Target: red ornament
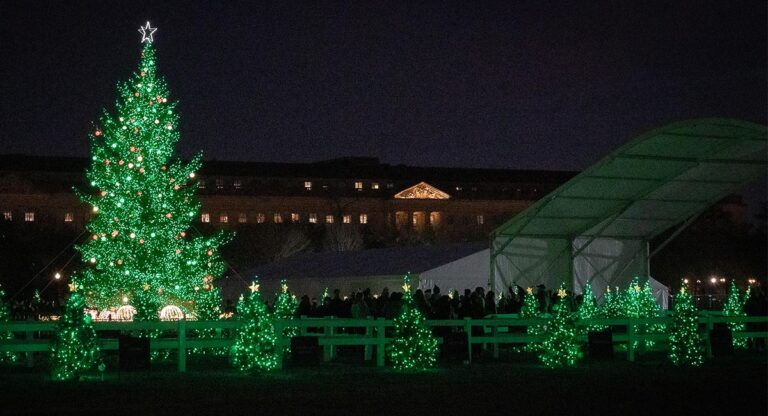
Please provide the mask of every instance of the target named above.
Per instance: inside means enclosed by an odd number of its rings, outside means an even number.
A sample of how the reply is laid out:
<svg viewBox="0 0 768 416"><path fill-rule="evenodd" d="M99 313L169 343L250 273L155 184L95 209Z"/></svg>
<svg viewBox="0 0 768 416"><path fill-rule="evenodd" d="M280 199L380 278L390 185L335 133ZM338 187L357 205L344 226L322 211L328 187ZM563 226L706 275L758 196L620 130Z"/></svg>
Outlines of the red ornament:
<svg viewBox="0 0 768 416"><path fill-rule="evenodd" d="M137 195L140 196L142 195L142 192L141 191L137 191Z"/></svg>
<svg viewBox="0 0 768 416"><path fill-rule="evenodd" d="M122 265L123 263L123 261L119 259L117 262L118 265Z"/></svg>
<svg viewBox="0 0 768 416"><path fill-rule="evenodd" d="M110 160L108 159L106 159L105 162L106 165L109 165L110 164Z"/></svg>
<svg viewBox="0 0 768 416"><path fill-rule="evenodd" d="M140 93L139 95L139 92L135 92L134 95L135 97L139 97Z"/></svg>
<svg viewBox="0 0 768 416"><path fill-rule="evenodd" d="M172 215L171 213L167 213L166 216L166 217L170 219L171 217L172 219Z"/></svg>
<svg viewBox="0 0 768 416"><path fill-rule="evenodd" d="M129 150L131 151L129 152L135 152L136 149L135 146L130 146Z"/></svg>
<svg viewBox="0 0 768 416"><path fill-rule="evenodd" d="M144 244L144 239L140 239L139 242L140 244Z"/></svg>
<svg viewBox="0 0 768 416"><path fill-rule="evenodd" d="M208 250L207 253L208 256L212 256L213 255L213 251L212 250Z"/></svg>
<svg viewBox="0 0 768 416"><path fill-rule="evenodd" d="M100 134L102 134L100 130L96 130L94 134L96 134L94 135L97 136L97 137L102 135Z"/></svg>
<svg viewBox="0 0 768 416"><path fill-rule="evenodd" d="M187 236L185 235L187 234L183 231L179 234L183 237Z"/></svg>
<svg viewBox="0 0 768 416"><path fill-rule="evenodd" d="M180 251L180 249L177 249L175 250L176 254L180 254L181 249Z"/></svg>
<svg viewBox="0 0 768 416"><path fill-rule="evenodd" d="M122 166L124 163L124 161L123 160L119 160L118 163L118 165Z"/></svg>
<svg viewBox="0 0 768 416"><path fill-rule="evenodd" d="M165 171L166 170L166 166L161 166L161 170Z"/></svg>
<svg viewBox="0 0 768 416"><path fill-rule="evenodd" d="M140 75L143 77L147 74L143 71L141 71Z"/></svg>

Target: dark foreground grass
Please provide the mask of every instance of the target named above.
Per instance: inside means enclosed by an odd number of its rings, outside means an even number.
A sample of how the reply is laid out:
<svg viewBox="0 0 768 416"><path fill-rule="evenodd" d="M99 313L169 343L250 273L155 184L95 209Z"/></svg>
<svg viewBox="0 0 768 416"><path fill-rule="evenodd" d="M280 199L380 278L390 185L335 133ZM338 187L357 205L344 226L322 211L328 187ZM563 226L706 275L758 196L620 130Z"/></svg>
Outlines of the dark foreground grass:
<svg viewBox="0 0 768 416"><path fill-rule="evenodd" d="M583 363L578 369L548 370L528 360L484 361L470 366L457 364L422 373L405 373L350 363L325 364L311 368L288 368L269 375L243 375L227 368L225 361L190 362L189 373L177 374L171 363L146 373L107 372L104 381L62 383L49 381L42 369L11 368L0 371L0 415L42 414L49 415L143 415L147 414L274 415L290 414L313 415L377 415L381 414L485 416L499 414L513 415L534 414L572 415L581 414L646 415L765 415L767 384L765 355L746 355L709 361L700 369L673 368L662 357L646 359L639 364L617 359L609 362Z"/></svg>

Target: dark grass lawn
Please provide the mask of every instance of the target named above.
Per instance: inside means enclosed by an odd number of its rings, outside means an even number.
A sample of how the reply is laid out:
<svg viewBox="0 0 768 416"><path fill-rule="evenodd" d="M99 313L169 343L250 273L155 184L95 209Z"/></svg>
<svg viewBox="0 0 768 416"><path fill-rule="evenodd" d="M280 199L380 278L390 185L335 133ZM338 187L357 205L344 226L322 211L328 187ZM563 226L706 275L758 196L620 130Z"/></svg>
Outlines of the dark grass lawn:
<svg viewBox="0 0 768 416"><path fill-rule="evenodd" d="M766 355L754 353L710 360L702 368L684 369L671 366L662 355L642 357L639 362L631 363L619 357L607 362L584 362L577 368L558 370L543 369L531 356L508 356L499 361L485 359L470 365L452 364L424 373L401 373L342 358L340 363L330 363L308 368L289 368L269 375L243 375L227 367L226 359L190 360L188 374L175 373L174 363L156 365L147 373L106 371L105 380L63 383L49 381L42 367L0 369L0 415L39 414L43 415L198 414L227 415L377 415L381 414L486 416L494 414L517 415L523 414L708 415L766 415L768 388Z"/></svg>

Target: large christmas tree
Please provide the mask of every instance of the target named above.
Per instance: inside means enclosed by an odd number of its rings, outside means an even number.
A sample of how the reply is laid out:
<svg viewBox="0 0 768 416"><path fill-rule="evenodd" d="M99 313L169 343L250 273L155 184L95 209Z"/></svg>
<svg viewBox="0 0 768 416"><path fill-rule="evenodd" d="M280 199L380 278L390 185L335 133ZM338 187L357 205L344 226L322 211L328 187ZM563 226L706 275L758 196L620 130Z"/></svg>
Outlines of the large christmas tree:
<svg viewBox="0 0 768 416"><path fill-rule="evenodd" d="M157 30L148 26L141 29L144 44L138 69L128 81L118 84L119 97L114 113L105 112L90 134L91 162L86 174L92 190L79 191L81 200L92 207L93 217L87 228L90 234L87 242L77 246L87 267L75 279L82 286L89 305L101 308L117 306L125 296L132 302L140 294L154 296L154 303L144 298L143 303L153 303L162 306L173 304L188 312L193 312L197 292L212 289L213 282L225 269L217 248L227 240L221 233L211 237L191 236L189 229L199 210L199 204L195 198L196 189L195 172L202 165L200 155L185 163L174 154L174 148L179 139L179 118L175 111L176 103L170 100L165 81L157 72L152 34Z"/></svg>
<svg viewBox="0 0 768 416"><path fill-rule="evenodd" d="M5 292L1 285L0 288L0 323L11 322L11 310L10 306L5 299ZM0 352L0 364L4 364L16 362L18 357L16 353L7 351L5 352ZM12 332L0 332L0 340L11 340L15 338Z"/></svg>

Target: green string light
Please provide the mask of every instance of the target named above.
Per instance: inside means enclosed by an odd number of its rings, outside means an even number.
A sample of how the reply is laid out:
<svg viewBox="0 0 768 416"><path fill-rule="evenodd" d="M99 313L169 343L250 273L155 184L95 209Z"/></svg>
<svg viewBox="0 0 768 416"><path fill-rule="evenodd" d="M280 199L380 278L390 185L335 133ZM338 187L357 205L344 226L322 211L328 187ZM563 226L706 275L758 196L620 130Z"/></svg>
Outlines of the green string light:
<svg viewBox="0 0 768 416"><path fill-rule="evenodd" d="M395 369L402 370L422 370L435 366L438 353L438 341L425 322L425 318L416 305L411 292L410 276L405 274L403 288L403 308L401 314L394 319L394 338L388 349L389 358Z"/></svg>
<svg viewBox="0 0 768 416"><path fill-rule="evenodd" d="M669 356L673 364L680 366L700 366L703 362L702 343L702 339L699 333L699 323L698 312L691 296L683 285L675 300L675 304L669 336Z"/></svg>
<svg viewBox="0 0 768 416"><path fill-rule="evenodd" d="M219 233L209 237L191 237L188 232L200 206L195 197L197 189L195 173L201 166L201 154L186 164L175 155L174 148L180 137L178 132L179 118L175 111L176 103L168 99L169 93L164 79L157 74L154 44L147 42L143 47L139 68L129 80L118 84L119 97L113 113L105 112L90 134L91 162L86 175L93 189L76 191L81 200L93 207L93 217L87 226L91 238L77 247L86 263L84 268L74 279L83 286L88 305L103 309L119 306L126 297L129 303L145 303L139 310L149 313L154 306L175 305L188 314L193 312L200 314L196 306L226 268L217 249L232 237Z"/></svg>
<svg viewBox="0 0 768 416"><path fill-rule="evenodd" d="M238 319L242 321L242 325L237 331L235 344L231 351L232 362L241 372L264 371L270 371L277 368L281 353L277 346L277 338L274 323L274 316L267 308L258 290L259 284L255 282L250 286L251 292L247 298L241 297L237 305Z"/></svg>
<svg viewBox="0 0 768 416"><path fill-rule="evenodd" d="M743 317L747 316L744 307L747 300L749 299L751 288L747 289L743 297L740 297L739 292L734 280L732 280L729 290L729 295L726 303L723 309L723 315L731 317ZM747 348L747 338L736 338L734 337L732 341L734 348L741 349ZM744 323L735 323L729 322L728 325L732 332L743 331L747 328Z"/></svg>
<svg viewBox="0 0 768 416"><path fill-rule="evenodd" d="M102 362L95 332L91 323L91 316L84 313L85 299L79 292L72 292L63 314L57 323L54 337L51 342L50 349L50 357L51 377L55 380L73 380L100 367ZM75 291L78 286L74 286Z"/></svg>
<svg viewBox="0 0 768 416"><path fill-rule="evenodd" d="M578 330L575 323L575 318L574 314L570 312L564 299L568 295L562 285L558 291L559 301L553 308L554 315L546 325L545 338L540 347L538 356L544 365L550 368L556 368L570 366L575 366L582 355L581 346L577 339L578 334Z"/></svg>

